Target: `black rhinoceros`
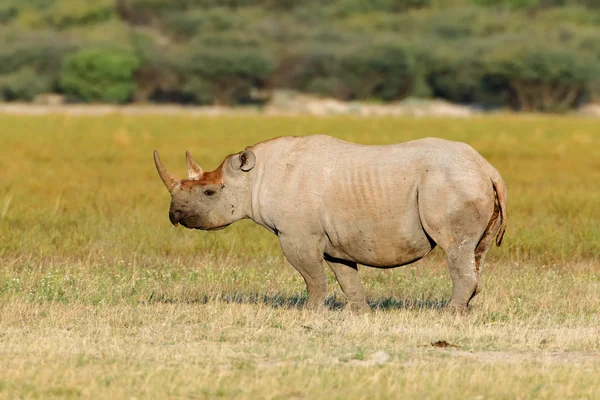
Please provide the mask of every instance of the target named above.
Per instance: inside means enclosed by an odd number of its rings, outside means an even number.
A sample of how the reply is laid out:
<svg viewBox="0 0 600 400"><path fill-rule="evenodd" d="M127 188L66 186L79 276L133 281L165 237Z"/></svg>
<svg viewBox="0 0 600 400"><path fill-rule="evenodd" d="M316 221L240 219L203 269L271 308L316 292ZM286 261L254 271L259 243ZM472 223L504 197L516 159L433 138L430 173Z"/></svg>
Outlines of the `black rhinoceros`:
<svg viewBox="0 0 600 400"><path fill-rule="evenodd" d="M187 152L188 179L179 180L166 170L155 150L154 158L157 169L172 198L169 214L172 223L195 229L212 230L223 228L238 220L249 218L278 236L284 255L302 275L308 288L308 307L321 307L326 296L325 261L333 271L353 310L359 312L369 309L359 277L357 264L380 268L401 266L420 260L438 244L446 253L454 292L448 307L463 311L478 291L482 262L495 237L497 246L501 243L507 223L507 189L499 172L469 145L435 138L422 139L394 145L359 145L322 135L302 137L280 137L250 146L238 154L229 155L215 171L205 173Z"/></svg>

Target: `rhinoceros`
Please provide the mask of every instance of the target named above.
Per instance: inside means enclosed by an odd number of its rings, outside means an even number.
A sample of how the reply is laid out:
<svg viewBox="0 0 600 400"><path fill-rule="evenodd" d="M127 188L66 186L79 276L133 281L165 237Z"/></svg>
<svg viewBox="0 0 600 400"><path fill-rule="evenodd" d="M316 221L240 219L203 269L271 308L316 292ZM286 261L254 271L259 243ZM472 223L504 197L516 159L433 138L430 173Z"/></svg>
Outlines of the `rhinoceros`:
<svg viewBox="0 0 600 400"><path fill-rule="evenodd" d="M500 247L507 223L507 189L499 172L468 144L435 138L426 138L393 145L359 145L324 135L299 137L279 137L246 147L244 151L227 156L216 170L206 173L186 151L189 178L181 180L166 170L156 150L153 157L159 174L172 197L169 213L171 224L202 230L220 230L237 221L248 218L278 236L285 257L304 279L308 290L307 308L321 308L327 295L324 262L332 269L348 301L349 310L360 313L369 310L357 265L379 268L390 268L410 264L424 257L438 244L445 252L453 285L453 294L448 305L451 310L464 311L478 291L483 260L494 240Z"/></svg>

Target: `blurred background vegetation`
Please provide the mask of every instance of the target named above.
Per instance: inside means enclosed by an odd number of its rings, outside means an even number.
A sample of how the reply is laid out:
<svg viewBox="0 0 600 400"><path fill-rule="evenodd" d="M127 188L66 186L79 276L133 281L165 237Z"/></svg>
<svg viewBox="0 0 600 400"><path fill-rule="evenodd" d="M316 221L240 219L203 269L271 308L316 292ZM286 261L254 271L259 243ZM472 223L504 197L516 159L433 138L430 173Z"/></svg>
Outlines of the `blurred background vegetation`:
<svg viewBox="0 0 600 400"><path fill-rule="evenodd" d="M439 98L484 108L508 108L527 111L564 111L600 99L600 1L594 0L153 0L1 0L0 5L0 101L33 101L39 94L56 93L73 102L143 102L197 104L242 104L266 102L277 88L348 100L395 101L408 97Z"/></svg>

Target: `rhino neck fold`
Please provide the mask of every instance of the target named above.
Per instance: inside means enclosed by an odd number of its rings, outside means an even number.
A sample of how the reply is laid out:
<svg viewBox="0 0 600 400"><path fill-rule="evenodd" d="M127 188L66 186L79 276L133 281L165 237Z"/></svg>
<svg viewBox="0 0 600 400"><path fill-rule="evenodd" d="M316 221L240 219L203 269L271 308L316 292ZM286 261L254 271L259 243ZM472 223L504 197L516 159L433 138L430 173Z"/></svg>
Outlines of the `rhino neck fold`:
<svg viewBox="0 0 600 400"><path fill-rule="evenodd" d="M248 205L248 218L275 234L277 234L277 229L273 217L274 207L276 203L276 199L268 195L273 193L269 186L271 182L268 181L273 177L267 177L267 172L262 163L254 168L250 173L249 189L248 194L249 198Z"/></svg>

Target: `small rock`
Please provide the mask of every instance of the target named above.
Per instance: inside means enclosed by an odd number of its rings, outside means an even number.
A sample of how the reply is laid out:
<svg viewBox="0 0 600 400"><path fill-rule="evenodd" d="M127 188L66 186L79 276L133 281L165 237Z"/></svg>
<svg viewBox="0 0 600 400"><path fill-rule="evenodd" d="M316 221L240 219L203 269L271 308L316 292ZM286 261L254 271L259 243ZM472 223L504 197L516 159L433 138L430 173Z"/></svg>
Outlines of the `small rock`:
<svg viewBox="0 0 600 400"><path fill-rule="evenodd" d="M369 367L377 365L383 365L390 360L390 355L383 351L377 351L369 356L369 358L365 360L359 360L355 359L348 362L348 364L358 366L365 367Z"/></svg>
<svg viewBox="0 0 600 400"><path fill-rule="evenodd" d="M55 106L59 106L65 104L66 102L65 96L57 94L51 93L44 93L37 95L34 99L33 103L39 105Z"/></svg>
<svg viewBox="0 0 600 400"><path fill-rule="evenodd" d="M578 113L586 116L595 117L600 117L600 104L596 103L591 103L593 104L587 104L583 106L577 111Z"/></svg>
<svg viewBox="0 0 600 400"><path fill-rule="evenodd" d="M373 362L377 365L382 365L386 363L390 359L390 355L387 353L383 351L378 351L374 353L369 357L369 360Z"/></svg>

